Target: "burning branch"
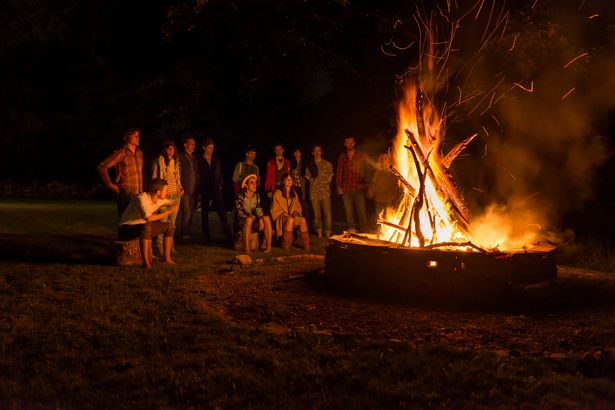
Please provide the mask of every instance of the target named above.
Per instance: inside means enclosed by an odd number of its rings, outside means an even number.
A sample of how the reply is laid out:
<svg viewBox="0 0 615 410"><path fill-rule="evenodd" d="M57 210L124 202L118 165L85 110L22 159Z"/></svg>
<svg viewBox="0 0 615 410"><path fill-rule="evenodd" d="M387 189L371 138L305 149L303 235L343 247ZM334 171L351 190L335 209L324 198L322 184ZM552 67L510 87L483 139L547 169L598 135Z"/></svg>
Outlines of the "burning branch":
<svg viewBox="0 0 615 410"><path fill-rule="evenodd" d="M399 180L406 188L411 196L415 196L416 195L416 191L414 187L405 179L393 165L389 165L389 169Z"/></svg>
<svg viewBox="0 0 615 410"><path fill-rule="evenodd" d="M475 134L470 137L459 143L452 148L442 161L442 165L446 168L449 168L454 159L467 147L467 145L479 134Z"/></svg>

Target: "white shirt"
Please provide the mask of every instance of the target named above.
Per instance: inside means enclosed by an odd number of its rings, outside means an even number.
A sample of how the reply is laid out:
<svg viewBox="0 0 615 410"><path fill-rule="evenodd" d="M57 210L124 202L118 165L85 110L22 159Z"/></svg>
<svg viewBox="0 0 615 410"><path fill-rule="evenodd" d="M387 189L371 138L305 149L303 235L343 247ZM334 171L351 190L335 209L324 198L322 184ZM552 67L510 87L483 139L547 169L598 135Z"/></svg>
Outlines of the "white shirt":
<svg viewBox="0 0 615 410"><path fill-rule="evenodd" d="M125 224L130 225L143 224L147 223L146 218L150 216L163 206L173 204L175 201L168 199L157 199L156 202L152 202L152 198L150 194L145 192L139 194L136 198L133 198L124 212L121 216L120 221L120 226Z"/></svg>

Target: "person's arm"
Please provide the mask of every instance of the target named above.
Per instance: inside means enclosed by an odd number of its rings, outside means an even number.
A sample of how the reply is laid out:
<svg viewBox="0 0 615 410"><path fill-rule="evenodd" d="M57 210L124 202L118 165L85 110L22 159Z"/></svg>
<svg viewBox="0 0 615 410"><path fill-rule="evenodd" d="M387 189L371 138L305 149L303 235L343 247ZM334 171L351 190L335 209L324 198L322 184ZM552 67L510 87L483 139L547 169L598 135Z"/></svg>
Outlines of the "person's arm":
<svg viewBox="0 0 615 410"><path fill-rule="evenodd" d="M236 195L235 204L235 208L237 216L241 219L244 219L252 215L246 210L244 203L243 198L243 197L240 193Z"/></svg>
<svg viewBox="0 0 615 410"><path fill-rule="evenodd" d="M145 217L146 221L148 222L152 222L157 221L164 218L174 212L178 207L178 202L173 202L173 203L169 205L165 211L159 213L155 213Z"/></svg>
<svg viewBox="0 0 615 410"><path fill-rule="evenodd" d="M121 161L124 157L124 151L121 149L115 151L108 157L100 163L97 167L100 176L105 186L106 186L115 193L119 193L119 186L111 181L109 174L109 169L114 166Z"/></svg>
<svg viewBox="0 0 615 410"><path fill-rule="evenodd" d="M343 154L341 154L338 159L337 169L336 176L336 185L337 193L340 195L344 194L343 193L342 185L343 179Z"/></svg>
<svg viewBox="0 0 615 410"><path fill-rule="evenodd" d="M275 163L273 160L269 160L267 163L266 169L265 184L264 188L267 193L267 195L271 198L274 191L276 187L275 180Z"/></svg>
<svg viewBox="0 0 615 410"><path fill-rule="evenodd" d="M159 158L156 158L153 162L152 166L151 175L151 179L158 178L160 177L160 173Z"/></svg>
<svg viewBox="0 0 615 410"><path fill-rule="evenodd" d="M242 182L240 179L241 177L241 162L240 162L236 164L233 174L232 179L233 183L237 183L238 184Z"/></svg>

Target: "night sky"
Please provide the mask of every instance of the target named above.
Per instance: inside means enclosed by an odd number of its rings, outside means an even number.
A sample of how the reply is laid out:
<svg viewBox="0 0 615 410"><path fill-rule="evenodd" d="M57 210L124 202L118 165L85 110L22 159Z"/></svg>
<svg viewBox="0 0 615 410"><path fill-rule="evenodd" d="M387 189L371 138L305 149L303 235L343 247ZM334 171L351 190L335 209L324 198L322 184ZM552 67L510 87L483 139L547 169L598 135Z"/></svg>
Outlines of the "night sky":
<svg viewBox="0 0 615 410"><path fill-rule="evenodd" d="M341 150L344 135L356 135L360 146L373 154L386 148L396 132L396 112L404 81L410 79L419 57L420 40L413 15L440 15L430 2L340 0L325 2L288 0L270 1L99 1L7 0L0 5L1 132L0 143L4 158L0 163L0 177L23 182L57 180L89 186L99 183L95 165L120 144L122 130L133 126L142 129L141 145L147 161L157 154L162 140L192 134L213 139L228 171L242 157L246 144L256 145L261 163L271 156L273 143L306 148L317 142L324 144L325 156L333 161ZM487 9L474 19L477 9L465 20L448 71L448 90L487 91L503 76L499 91L509 86L535 84L532 94L515 87L487 112L460 105L447 123L451 144L475 132L480 138L452 170L471 205L482 208L491 201L539 194L541 206L556 208L551 222L557 227L572 226L577 232L609 237L615 228L613 220L615 165L611 155L615 138L615 82L612 75L615 32L614 7L598 1L529 1L509 7L508 23L479 51L490 16ZM449 104L458 97L440 85L434 98ZM564 70L565 64L586 51L588 55ZM448 25L443 19L441 34Z"/></svg>

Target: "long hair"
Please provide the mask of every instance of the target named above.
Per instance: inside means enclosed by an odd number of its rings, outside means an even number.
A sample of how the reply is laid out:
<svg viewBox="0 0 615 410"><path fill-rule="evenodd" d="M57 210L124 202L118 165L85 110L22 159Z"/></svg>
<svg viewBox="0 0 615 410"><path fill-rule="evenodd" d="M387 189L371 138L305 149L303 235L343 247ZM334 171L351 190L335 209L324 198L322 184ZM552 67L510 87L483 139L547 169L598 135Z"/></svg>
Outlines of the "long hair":
<svg viewBox="0 0 615 410"><path fill-rule="evenodd" d="M160 155L164 158L165 165L168 166L170 163L171 159L175 159L175 164L177 164L179 159L178 156L178 150L176 145L174 141L172 140L166 140L163 144L162 151ZM173 156L171 157L167 156L166 149L170 146L171 146L175 147Z"/></svg>
<svg viewBox="0 0 615 410"><path fill-rule="evenodd" d="M290 173L284 173L281 179L282 183L282 184L280 188L281 191L283 196L288 199L294 197L296 193L296 191L294 183L294 179ZM289 192L289 196L286 195L286 190L284 182L285 179L290 177L293 181L293 184L290 189Z"/></svg>

